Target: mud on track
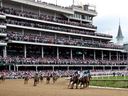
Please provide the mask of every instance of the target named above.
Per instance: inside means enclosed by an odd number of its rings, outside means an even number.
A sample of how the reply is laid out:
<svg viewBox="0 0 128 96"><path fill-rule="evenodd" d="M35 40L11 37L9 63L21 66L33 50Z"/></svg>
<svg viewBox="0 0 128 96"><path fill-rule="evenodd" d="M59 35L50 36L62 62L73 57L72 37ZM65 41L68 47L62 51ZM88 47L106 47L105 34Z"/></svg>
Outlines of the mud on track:
<svg viewBox="0 0 128 96"><path fill-rule="evenodd" d="M33 87L33 80L29 80L29 83L26 85L24 85L24 81L22 80L7 80L3 83L0 83L0 96L128 96L128 90L118 90L102 89L91 88L81 89L69 89L67 88L68 82L68 81L63 78L64 79L60 78L62 79L57 79L59 80L55 83L57 84L46 84L45 80L41 85L41 83L39 84L35 87Z"/></svg>

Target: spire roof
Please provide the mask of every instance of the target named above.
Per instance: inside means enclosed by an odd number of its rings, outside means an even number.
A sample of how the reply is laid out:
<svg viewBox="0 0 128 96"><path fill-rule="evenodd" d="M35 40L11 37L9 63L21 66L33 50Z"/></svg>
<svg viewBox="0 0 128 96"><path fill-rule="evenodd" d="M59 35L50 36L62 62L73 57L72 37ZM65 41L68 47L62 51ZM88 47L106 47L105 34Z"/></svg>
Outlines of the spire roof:
<svg viewBox="0 0 128 96"><path fill-rule="evenodd" d="M116 37L119 41L119 39L123 39L124 38L122 32L120 24L119 24L117 37Z"/></svg>

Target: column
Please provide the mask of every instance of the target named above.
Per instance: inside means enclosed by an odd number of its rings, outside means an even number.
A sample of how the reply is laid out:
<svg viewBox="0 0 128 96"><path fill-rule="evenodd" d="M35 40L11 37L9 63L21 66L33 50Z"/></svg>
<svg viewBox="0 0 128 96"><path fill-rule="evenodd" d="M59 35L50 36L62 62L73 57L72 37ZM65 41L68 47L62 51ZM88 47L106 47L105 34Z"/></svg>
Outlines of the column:
<svg viewBox="0 0 128 96"><path fill-rule="evenodd" d="M81 37L82 42L83 41L83 37Z"/></svg>
<svg viewBox="0 0 128 96"><path fill-rule="evenodd" d="M59 59L59 48L57 46L57 59Z"/></svg>
<svg viewBox="0 0 128 96"><path fill-rule="evenodd" d="M119 53L118 53L118 58L119 62L121 58L121 54Z"/></svg>
<svg viewBox="0 0 128 96"><path fill-rule="evenodd" d="M13 65L14 67L14 71L16 71L16 67L17 66Z"/></svg>
<svg viewBox="0 0 128 96"><path fill-rule="evenodd" d="M70 19L68 17L68 22L70 22Z"/></svg>
<svg viewBox="0 0 128 96"><path fill-rule="evenodd" d="M112 70L112 64L111 66L111 72Z"/></svg>
<svg viewBox="0 0 128 96"><path fill-rule="evenodd" d="M22 29L22 34L24 34L24 29Z"/></svg>
<svg viewBox="0 0 128 96"><path fill-rule="evenodd" d="M120 66L118 66L118 70L120 71Z"/></svg>
<svg viewBox="0 0 128 96"><path fill-rule="evenodd" d="M84 48L82 52L83 56L83 60L85 60L85 55Z"/></svg>
<svg viewBox="0 0 128 96"><path fill-rule="evenodd" d="M101 60L105 60L104 59L103 49L101 52Z"/></svg>
<svg viewBox="0 0 128 96"><path fill-rule="evenodd" d="M81 72L83 69L81 65L81 67Z"/></svg>
<svg viewBox="0 0 128 96"><path fill-rule="evenodd" d="M116 56L117 58L117 62L118 60L118 52L115 54L117 54Z"/></svg>
<svg viewBox="0 0 128 96"><path fill-rule="evenodd" d="M70 52L70 56L71 60L73 59L72 50L71 48Z"/></svg>
<svg viewBox="0 0 128 96"><path fill-rule="evenodd" d="M71 37L69 35L69 40L71 40Z"/></svg>
<svg viewBox="0 0 128 96"><path fill-rule="evenodd" d="M54 66L52 66L53 68L53 72L54 70Z"/></svg>
<svg viewBox="0 0 128 96"><path fill-rule="evenodd" d="M7 57L7 47L5 46L3 50L3 56L4 58Z"/></svg>
<svg viewBox="0 0 128 96"><path fill-rule="evenodd" d="M69 71L69 66L67 66L67 71Z"/></svg>
<svg viewBox="0 0 128 96"><path fill-rule="evenodd" d="M111 60L111 51L109 51L109 60Z"/></svg>
<svg viewBox="0 0 128 96"><path fill-rule="evenodd" d="M94 49L94 60L96 60L96 51Z"/></svg>
<svg viewBox="0 0 128 96"><path fill-rule="evenodd" d="M18 70L18 66L16 66L17 68L17 72Z"/></svg>
<svg viewBox="0 0 128 96"><path fill-rule="evenodd" d="M3 7L3 5L2 0L0 0L0 6Z"/></svg>
<svg viewBox="0 0 128 96"><path fill-rule="evenodd" d="M57 39L57 35L55 33L55 41Z"/></svg>
<svg viewBox="0 0 128 96"><path fill-rule="evenodd" d="M125 56L124 52L122 55L123 55L123 62L125 60L124 56Z"/></svg>
<svg viewBox="0 0 128 96"><path fill-rule="evenodd" d="M127 56L127 61L128 59L128 53L126 54Z"/></svg>
<svg viewBox="0 0 128 96"><path fill-rule="evenodd" d="M105 73L105 66L103 66L103 70Z"/></svg>
<svg viewBox="0 0 128 96"><path fill-rule="evenodd" d="M41 32L39 32L39 35L42 36Z"/></svg>
<svg viewBox="0 0 128 96"><path fill-rule="evenodd" d="M85 55L83 51L83 60L85 60Z"/></svg>
<svg viewBox="0 0 128 96"><path fill-rule="evenodd" d="M11 65L9 65L9 71L11 71Z"/></svg>
<svg viewBox="0 0 128 96"><path fill-rule="evenodd" d="M82 18L80 21L81 25L82 23Z"/></svg>
<svg viewBox="0 0 128 96"><path fill-rule="evenodd" d="M55 11L54 16L54 20L56 20L56 17L57 15Z"/></svg>
<svg viewBox="0 0 128 96"><path fill-rule="evenodd" d="M43 59L44 57L44 48L43 45L41 50L42 52L41 53Z"/></svg>
<svg viewBox="0 0 128 96"><path fill-rule="evenodd" d="M26 58L26 52L27 54L26 49L26 45L24 45L24 58Z"/></svg>
<svg viewBox="0 0 128 96"><path fill-rule="evenodd" d="M93 67L92 65L93 69L92 68L93 72L95 69L94 65Z"/></svg>
<svg viewBox="0 0 128 96"><path fill-rule="evenodd" d="M39 7L39 9L38 13L39 11L38 15L40 16L40 12L41 14L40 9Z"/></svg>
<svg viewBox="0 0 128 96"><path fill-rule="evenodd" d="M38 66L36 66L36 73L38 70Z"/></svg>

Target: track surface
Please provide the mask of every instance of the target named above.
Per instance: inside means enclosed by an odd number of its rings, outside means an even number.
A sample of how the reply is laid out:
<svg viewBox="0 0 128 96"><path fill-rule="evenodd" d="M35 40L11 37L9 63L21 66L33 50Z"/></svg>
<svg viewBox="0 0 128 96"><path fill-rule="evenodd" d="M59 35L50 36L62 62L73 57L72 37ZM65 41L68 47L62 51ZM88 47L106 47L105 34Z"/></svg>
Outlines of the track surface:
<svg viewBox="0 0 128 96"><path fill-rule="evenodd" d="M41 85L41 83L39 84L35 87L33 87L33 80L29 80L29 83L26 85L24 85L24 80L6 80L6 81L1 83L0 81L0 96L128 96L128 90L118 90L102 89L93 88L79 89L69 89L67 88L68 82L67 80L60 78L62 79L58 79L58 80L55 84L49 83L51 84L46 84L45 80Z"/></svg>

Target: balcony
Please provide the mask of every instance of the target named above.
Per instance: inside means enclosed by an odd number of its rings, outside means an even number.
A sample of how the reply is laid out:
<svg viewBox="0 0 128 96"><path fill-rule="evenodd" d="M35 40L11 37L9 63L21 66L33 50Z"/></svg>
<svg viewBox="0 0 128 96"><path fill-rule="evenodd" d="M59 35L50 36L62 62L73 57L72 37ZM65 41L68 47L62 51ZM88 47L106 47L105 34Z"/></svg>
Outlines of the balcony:
<svg viewBox="0 0 128 96"><path fill-rule="evenodd" d="M6 16L1 14L0 15L0 19L6 19Z"/></svg>
<svg viewBox="0 0 128 96"><path fill-rule="evenodd" d="M0 28L5 29L7 28L6 25L0 25Z"/></svg>
<svg viewBox="0 0 128 96"><path fill-rule="evenodd" d="M1 40L0 42L0 46L7 46L7 42L6 44L5 42Z"/></svg>
<svg viewBox="0 0 128 96"><path fill-rule="evenodd" d="M87 30L96 31L96 27L92 27L86 26L87 27L83 26L79 26L71 24L70 25L67 21L67 25L66 23L57 22L56 20L56 22L44 20L36 19L25 17L18 16L14 15L6 14L7 17L15 18L27 20L38 22L44 23L51 24L59 25L67 27L75 28ZM88 22L91 22L89 19ZM72 18L73 18L73 17L72 16Z"/></svg>
<svg viewBox="0 0 128 96"><path fill-rule="evenodd" d="M69 32L60 31L47 29L40 28L28 26L24 26L12 24L7 24L8 27L21 28L21 29L24 28L22 29L34 30L48 32L55 33L64 34L78 36L85 37L96 38L108 40L111 40L113 38L103 37L90 35L86 35L77 33Z"/></svg>
<svg viewBox="0 0 128 96"><path fill-rule="evenodd" d="M46 9L59 12L69 14L73 14L74 13L72 9L70 8L65 7L53 4L45 2L38 2L40 1L36 2L33 0L12 0L12 1L25 4L28 5L29 5L42 8L45 9Z"/></svg>
<svg viewBox="0 0 128 96"><path fill-rule="evenodd" d="M89 7L92 7L92 6L89 5L84 5L83 7L82 6L74 6L73 10L77 12L79 12L84 14L92 15L92 16L96 16L97 15L97 13L94 6L93 6L93 9L90 9ZM83 8L84 7L84 8Z"/></svg>
<svg viewBox="0 0 128 96"><path fill-rule="evenodd" d="M0 33L0 37L6 37L7 35L7 33Z"/></svg>

